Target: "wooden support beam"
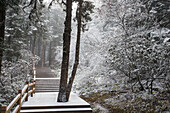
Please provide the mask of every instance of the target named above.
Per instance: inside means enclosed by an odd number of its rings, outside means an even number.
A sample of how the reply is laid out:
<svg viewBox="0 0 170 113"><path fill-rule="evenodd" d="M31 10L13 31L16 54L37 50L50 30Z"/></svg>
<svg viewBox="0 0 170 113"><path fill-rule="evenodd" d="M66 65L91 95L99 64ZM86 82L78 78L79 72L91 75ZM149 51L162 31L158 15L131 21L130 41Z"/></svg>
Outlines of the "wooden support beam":
<svg viewBox="0 0 170 113"><path fill-rule="evenodd" d="M18 93L21 95L17 103L19 106L18 113L20 113L21 106L22 94L22 90L18 90Z"/></svg>
<svg viewBox="0 0 170 113"><path fill-rule="evenodd" d="M33 92L34 88L34 81L32 81L33 86L32 84L31 88L32 92L31 93L31 97L33 97L34 90Z"/></svg>
<svg viewBox="0 0 170 113"><path fill-rule="evenodd" d="M35 86L36 80L34 80L34 84L33 91L35 95Z"/></svg>
<svg viewBox="0 0 170 113"><path fill-rule="evenodd" d="M7 107L7 112L9 113L12 108L18 101L21 97L23 95L19 94L18 94Z"/></svg>
<svg viewBox="0 0 170 113"><path fill-rule="evenodd" d="M1 106L1 113L7 113L7 106Z"/></svg>
<svg viewBox="0 0 170 113"><path fill-rule="evenodd" d="M29 87L29 81L26 82L26 83L28 87L27 87L26 91L27 95L25 101L28 101L28 95L29 89L28 91Z"/></svg>

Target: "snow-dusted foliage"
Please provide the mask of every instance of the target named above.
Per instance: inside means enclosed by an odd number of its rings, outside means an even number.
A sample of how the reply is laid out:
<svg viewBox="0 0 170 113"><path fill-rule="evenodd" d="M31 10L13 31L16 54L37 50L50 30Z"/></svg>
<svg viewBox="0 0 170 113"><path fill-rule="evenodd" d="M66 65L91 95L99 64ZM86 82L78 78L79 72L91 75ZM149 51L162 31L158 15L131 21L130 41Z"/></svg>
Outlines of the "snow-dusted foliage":
<svg viewBox="0 0 170 113"><path fill-rule="evenodd" d="M115 80L111 78L105 73L109 73L108 71L108 67L106 64L105 66L106 62L105 56L106 57L108 53L107 53L109 41L109 39L104 36L108 35L104 33L106 32L103 32L103 24L104 24L102 16L100 15L100 11L99 9L101 5L99 1L96 1L97 5L94 10L94 13L91 14L92 20L91 22L88 22L86 28L87 26L88 31L86 31L83 33L82 34L81 42L80 59L80 63L77 76L76 77L75 86L79 89L80 87L80 93L83 94L89 93L94 91L103 90L108 88L112 88L113 87L108 87L106 88L107 85L112 86L112 82ZM97 89L94 89L93 85L97 86L95 87ZM100 86L100 87L96 87L98 86Z"/></svg>
<svg viewBox="0 0 170 113"><path fill-rule="evenodd" d="M117 25L120 26L120 30L121 34L119 36L115 36L115 39L111 46L109 50L110 55L108 63L112 66L111 67L129 78L127 82L132 83L131 87L133 91L133 87L139 87L140 90L144 90L147 89L152 93L153 88L166 88L167 84L169 81L170 66L169 68L170 59L169 54L170 56L170 45L168 41L164 41L169 38L169 34L170 32L168 28L160 28L158 21L157 22L155 15L150 11L149 13L148 11L143 3L138 1L133 2L135 1L129 2L125 1L123 2L119 2L116 4L111 6L115 6L114 10L115 14L114 14L117 18Z"/></svg>
<svg viewBox="0 0 170 113"><path fill-rule="evenodd" d="M162 90L162 88L168 88L169 76L169 47L169 29L166 27L160 27L161 23L157 20L157 16L153 13L153 9L147 9L151 3L146 4L146 3L139 0L137 1L123 1L111 0L109 1L97 2L98 5L95 10L95 14L92 15L93 21L88 24L89 28L89 31L85 32L82 39L81 44L81 54L80 67L78 81L82 81L78 86L86 84L101 85L100 89L112 89L117 83L123 87L126 85L131 88L136 87L135 89L136 91L143 90L148 90L150 93L154 89Z"/></svg>
<svg viewBox="0 0 170 113"><path fill-rule="evenodd" d="M39 59L39 57L37 56L33 57L31 53L26 50L21 50L22 58L15 62L13 61L6 61L8 60L3 61L2 74L2 76L0 76L0 99L1 97L0 103L5 104L9 104L14 97L18 94L18 90L23 88L24 84L25 86L26 81L30 81L32 77L32 67L33 63L37 63Z"/></svg>
<svg viewBox="0 0 170 113"><path fill-rule="evenodd" d="M96 6L95 13L91 15L93 20L88 24L89 30L84 33L81 39L80 68L79 69L75 84L76 91L86 100L94 105L94 112L102 112L103 109L97 106L101 106L106 108L105 113L116 112L133 112L137 111L142 112L158 112L167 111L167 102L160 99L163 98L166 100L169 96L170 68L170 34L168 14L169 9L166 1L155 0L151 0L147 3L146 0L100 0L102 1L93 0ZM149 94L153 92L153 95ZM154 104L155 100L157 104Z"/></svg>

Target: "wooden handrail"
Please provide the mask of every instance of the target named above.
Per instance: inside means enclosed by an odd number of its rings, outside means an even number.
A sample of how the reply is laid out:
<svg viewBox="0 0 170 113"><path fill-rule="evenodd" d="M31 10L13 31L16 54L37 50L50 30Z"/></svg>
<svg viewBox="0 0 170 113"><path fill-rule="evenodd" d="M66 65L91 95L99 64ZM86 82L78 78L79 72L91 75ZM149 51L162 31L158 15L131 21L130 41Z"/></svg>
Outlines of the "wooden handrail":
<svg viewBox="0 0 170 113"><path fill-rule="evenodd" d="M32 83L30 84L28 85L31 86L32 86L36 83Z"/></svg>
<svg viewBox="0 0 170 113"><path fill-rule="evenodd" d="M34 91L32 90L31 90L27 93L30 94Z"/></svg>
<svg viewBox="0 0 170 113"><path fill-rule="evenodd" d="M29 86L27 85L26 84L22 90L22 93L23 95Z"/></svg>
<svg viewBox="0 0 170 113"><path fill-rule="evenodd" d="M19 111L20 107L20 105L17 105L15 109L14 109L12 113L17 113Z"/></svg>
<svg viewBox="0 0 170 113"><path fill-rule="evenodd" d="M8 106L1 106L1 113L9 113L16 103L17 103L17 105L13 111L12 113L20 113L20 110L22 105L24 101L28 101L28 94L29 96L30 92L32 97L34 92L35 94L35 81L36 80L32 81L33 82L29 84L28 80L26 83L27 83L22 90L18 90L18 94L19 93L12 101ZM29 87L31 87L31 89L29 92Z"/></svg>
<svg viewBox="0 0 170 113"><path fill-rule="evenodd" d="M7 107L7 112L9 112L15 104L16 103L17 103L21 96L21 94L18 94L13 100Z"/></svg>
<svg viewBox="0 0 170 113"><path fill-rule="evenodd" d="M36 78L36 72L35 63L33 63L33 75L34 81Z"/></svg>
<svg viewBox="0 0 170 113"><path fill-rule="evenodd" d="M18 90L18 93L21 95L17 103L19 106L18 112L16 113L20 113L21 106L22 94L22 90Z"/></svg>

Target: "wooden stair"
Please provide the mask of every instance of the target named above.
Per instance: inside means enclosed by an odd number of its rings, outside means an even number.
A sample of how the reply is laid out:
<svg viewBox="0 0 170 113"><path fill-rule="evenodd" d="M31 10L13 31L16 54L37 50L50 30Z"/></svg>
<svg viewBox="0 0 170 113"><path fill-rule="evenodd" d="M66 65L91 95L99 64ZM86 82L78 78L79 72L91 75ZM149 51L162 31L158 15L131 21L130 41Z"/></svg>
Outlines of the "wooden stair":
<svg viewBox="0 0 170 113"><path fill-rule="evenodd" d="M22 106L21 107L20 113L92 113L92 110L89 104L82 99L80 97L73 93L70 94L70 98L68 102L57 102L57 100L59 89L60 80L59 78L55 78L54 73L52 73L50 69L46 68L39 68L37 71L37 76L35 86L35 92L36 92L33 97L28 97L28 99L29 101L24 102Z"/></svg>
<svg viewBox="0 0 170 113"><path fill-rule="evenodd" d="M35 92L58 92L59 91L59 87L60 79L56 78L36 78Z"/></svg>
<svg viewBox="0 0 170 113"><path fill-rule="evenodd" d="M92 113L92 108L91 110L90 104L89 104L76 95L77 94L71 93L71 96L69 102L58 102L56 101L58 93L59 92L48 92L44 93L44 92L42 93L37 93L33 98L29 97L30 101L24 103L21 108L20 113Z"/></svg>
<svg viewBox="0 0 170 113"><path fill-rule="evenodd" d="M35 107L22 107L20 113L92 113L92 111L90 107L91 106L35 106L37 107L33 106Z"/></svg>

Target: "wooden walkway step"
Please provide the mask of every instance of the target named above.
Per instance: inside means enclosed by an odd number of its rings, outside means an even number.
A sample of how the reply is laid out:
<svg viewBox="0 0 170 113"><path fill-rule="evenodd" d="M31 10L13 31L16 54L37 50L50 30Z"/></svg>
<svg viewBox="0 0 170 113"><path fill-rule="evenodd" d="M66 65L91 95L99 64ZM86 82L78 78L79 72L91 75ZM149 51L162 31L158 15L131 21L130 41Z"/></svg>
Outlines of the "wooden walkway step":
<svg viewBox="0 0 170 113"><path fill-rule="evenodd" d="M36 78L36 81L35 90L36 88L35 92L58 92L59 90L60 79L58 78Z"/></svg>
<svg viewBox="0 0 170 113"><path fill-rule="evenodd" d="M73 93L71 93L70 97L69 102L57 102L58 92L59 90L60 80L59 78L55 78L54 73L51 73L50 69L46 68L39 68L38 70L37 79L36 77L35 92L36 92L34 96L33 97L29 97L28 102L24 102L21 108L21 109L20 113L92 113L92 111L90 105L75 94Z"/></svg>
<svg viewBox="0 0 170 113"><path fill-rule="evenodd" d="M57 102L57 100L58 92L52 92L48 93L37 93L33 96L35 97L29 97L29 101L28 102L24 102L21 108L21 109L20 113L92 113L92 111L89 104L76 95L77 94L71 93L71 94L69 102Z"/></svg>
<svg viewBox="0 0 170 113"><path fill-rule="evenodd" d="M91 108L66 108L68 109L65 108L63 109L39 109L25 110L21 110L20 113L92 113L92 112Z"/></svg>

